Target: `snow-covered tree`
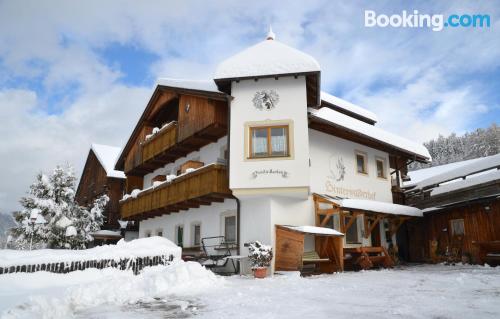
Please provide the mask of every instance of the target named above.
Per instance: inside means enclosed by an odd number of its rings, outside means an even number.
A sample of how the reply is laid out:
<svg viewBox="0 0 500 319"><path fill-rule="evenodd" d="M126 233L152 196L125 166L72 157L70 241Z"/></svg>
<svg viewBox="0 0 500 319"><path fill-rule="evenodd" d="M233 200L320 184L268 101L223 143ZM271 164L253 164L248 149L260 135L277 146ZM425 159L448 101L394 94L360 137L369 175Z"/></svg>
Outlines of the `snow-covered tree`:
<svg viewBox="0 0 500 319"><path fill-rule="evenodd" d="M26 249L32 240L34 247L46 246L52 248L63 248L78 249L85 248L85 244L94 239L89 234L99 229L103 222L103 217L102 213L109 199L105 194L97 199L90 208L80 207L74 200L76 179L71 166L63 167L57 166L50 176L42 173L38 174L36 180L30 187L29 195L21 199L23 210L15 216L19 226L13 229L13 233L16 237L16 245L22 249Z"/></svg>
<svg viewBox="0 0 500 319"><path fill-rule="evenodd" d="M424 143L432 157L432 164L413 163L408 167L412 170L451 163L466 160L493 155L500 153L500 128L494 123L486 129L480 128L472 132L468 132L461 136L458 136L454 133L447 137L441 135L437 138Z"/></svg>

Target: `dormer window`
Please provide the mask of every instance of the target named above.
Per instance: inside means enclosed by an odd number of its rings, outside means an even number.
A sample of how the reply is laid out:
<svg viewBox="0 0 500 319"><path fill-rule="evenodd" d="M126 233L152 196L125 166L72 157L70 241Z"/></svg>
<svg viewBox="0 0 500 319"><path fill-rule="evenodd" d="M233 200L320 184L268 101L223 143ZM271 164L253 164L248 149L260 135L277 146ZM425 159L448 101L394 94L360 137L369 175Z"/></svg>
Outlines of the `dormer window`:
<svg viewBox="0 0 500 319"><path fill-rule="evenodd" d="M288 157L290 153L289 150L289 125L281 125L279 126L269 126L261 127L263 126L250 127L250 158L258 158L281 157Z"/></svg>

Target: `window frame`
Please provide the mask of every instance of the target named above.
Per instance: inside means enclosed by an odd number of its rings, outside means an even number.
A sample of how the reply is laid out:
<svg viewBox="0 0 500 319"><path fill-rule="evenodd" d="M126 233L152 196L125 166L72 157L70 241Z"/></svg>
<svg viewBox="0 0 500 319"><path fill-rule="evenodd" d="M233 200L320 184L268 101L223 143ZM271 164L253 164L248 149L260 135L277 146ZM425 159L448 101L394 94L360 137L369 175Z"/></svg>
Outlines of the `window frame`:
<svg viewBox="0 0 500 319"><path fill-rule="evenodd" d="M249 125L248 128L249 135L248 133L249 147L248 154L247 158L253 160L258 159L281 158L291 158L290 139L290 126L287 122L286 124L266 125ZM272 130L278 128L285 128L286 144L286 155L272 155L273 149L272 151L271 134ZM267 133L267 154L264 156L254 156L253 147L253 131L257 129L266 129Z"/></svg>
<svg viewBox="0 0 500 319"><path fill-rule="evenodd" d="M185 228L183 224L177 224L176 226L175 224L175 229L174 233L175 237L175 241L176 245L182 248L183 246L184 248L184 240L185 234L184 230ZM182 239L181 237L182 242L179 242L179 228L182 228Z"/></svg>
<svg viewBox="0 0 500 319"><path fill-rule="evenodd" d="M200 247L201 245L201 222L194 222L192 225L192 246L195 247ZM196 243L196 227L199 227L199 243Z"/></svg>
<svg viewBox="0 0 500 319"><path fill-rule="evenodd" d="M375 157L375 165L377 178L387 180L387 174L386 161L384 158L380 157L376 156L378 157ZM378 162L381 162L382 164L382 176L379 176L378 173Z"/></svg>
<svg viewBox="0 0 500 319"><path fill-rule="evenodd" d="M235 219L234 241L227 241L227 243L233 244L237 244L238 240L238 229L237 224L238 226L238 220L236 212L232 211L228 211L221 213L221 229L220 227L221 234L224 238L226 241L226 218L234 217Z"/></svg>
<svg viewBox="0 0 500 319"><path fill-rule="evenodd" d="M163 237L163 229L157 229L156 234L156 236Z"/></svg>
<svg viewBox="0 0 500 319"><path fill-rule="evenodd" d="M450 235L453 236L464 236L465 234L465 223L464 218L453 218L455 219L450 219L449 221ZM454 222L457 222L455 221L460 221L461 223L462 232L461 234L457 234L455 233Z"/></svg>
<svg viewBox="0 0 500 319"><path fill-rule="evenodd" d="M369 175L368 168L368 157L367 153L359 151L355 151L355 167L356 173L360 175L367 176ZM363 159L363 165L364 171L362 172L361 173L358 169L358 156L361 156Z"/></svg>
<svg viewBox="0 0 500 319"><path fill-rule="evenodd" d="M360 216L343 216L344 220L344 225L348 225L346 224L348 223L350 218L355 218L355 220L351 226L345 233L345 241L346 245L351 245L355 246L358 245L362 245L363 240L362 235L360 231L360 223L359 225ZM355 233L356 237L355 241L352 241L348 240L348 234L352 234L350 232Z"/></svg>

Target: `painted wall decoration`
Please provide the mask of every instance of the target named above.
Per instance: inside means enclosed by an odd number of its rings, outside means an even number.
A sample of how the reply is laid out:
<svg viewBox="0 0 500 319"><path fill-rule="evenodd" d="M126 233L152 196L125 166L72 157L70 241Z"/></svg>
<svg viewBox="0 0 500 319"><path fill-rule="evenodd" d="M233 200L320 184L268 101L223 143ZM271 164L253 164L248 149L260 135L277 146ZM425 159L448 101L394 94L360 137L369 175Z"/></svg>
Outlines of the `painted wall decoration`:
<svg viewBox="0 0 500 319"><path fill-rule="evenodd" d="M282 177L283 178L288 178L290 174L289 173L288 171L276 169L259 169L261 170L256 170L251 173L251 177L254 179L262 175L277 175Z"/></svg>
<svg viewBox="0 0 500 319"><path fill-rule="evenodd" d="M329 168L331 176L331 179L338 182L344 180L346 172L346 169L342 156L338 156L332 155L329 160Z"/></svg>
<svg viewBox="0 0 500 319"><path fill-rule="evenodd" d="M360 198L374 200L376 196L376 192L368 191L370 190L355 189L342 186L342 182L344 182L346 178L346 167L342 156L332 155L329 159L329 169L330 173L327 177L325 184L325 188L327 192L341 197L354 198Z"/></svg>
<svg viewBox="0 0 500 319"><path fill-rule="evenodd" d="M254 96L252 101L253 101L254 106L259 110L270 110L274 108L275 108L279 101L279 96L277 92L273 89L269 89L271 90L265 90L257 91Z"/></svg>

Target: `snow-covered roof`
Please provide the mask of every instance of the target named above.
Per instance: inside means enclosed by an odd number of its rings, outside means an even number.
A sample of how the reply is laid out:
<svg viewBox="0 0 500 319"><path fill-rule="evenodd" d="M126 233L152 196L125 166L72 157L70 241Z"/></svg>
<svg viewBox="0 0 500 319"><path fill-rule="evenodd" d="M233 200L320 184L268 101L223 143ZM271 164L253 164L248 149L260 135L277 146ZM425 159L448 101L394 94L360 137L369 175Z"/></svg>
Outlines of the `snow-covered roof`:
<svg viewBox="0 0 500 319"><path fill-rule="evenodd" d="M185 79L163 78L159 78L156 84L160 86L164 86L191 90L204 91L208 92L223 93L218 90L217 86L213 80L195 80Z"/></svg>
<svg viewBox="0 0 500 319"><path fill-rule="evenodd" d="M431 160L431 157L427 149L424 145L417 143L391 133L369 124L346 115L326 107L323 107L318 109L310 108L308 109L312 117L325 121L329 123L351 131L391 146L402 151L415 155L427 160Z"/></svg>
<svg viewBox="0 0 500 319"><path fill-rule="evenodd" d="M422 211L418 208L409 206L377 201L373 200L360 199L344 198L336 196L332 196L325 194L316 194L338 206L344 208L355 210L359 210L368 211L376 213L382 213L394 215L403 215L408 216L419 217L423 216Z"/></svg>
<svg viewBox="0 0 500 319"><path fill-rule="evenodd" d="M403 182L403 186L411 186L431 177L454 169L472 163L481 159L482 158L473 159L457 162L436 166L420 169L408 172L408 176L412 179L409 181Z"/></svg>
<svg viewBox="0 0 500 319"><path fill-rule="evenodd" d="M285 227L299 232L318 235L343 236L344 236L344 234L334 229L322 227L312 226L304 225L306 226L283 226Z"/></svg>
<svg viewBox="0 0 500 319"><path fill-rule="evenodd" d="M313 57L309 55L273 39L272 36L267 39L242 51L220 63L216 69L214 79L228 79L289 74L299 73L320 72L320 65Z"/></svg>
<svg viewBox="0 0 500 319"><path fill-rule="evenodd" d="M468 163L456 164L450 169L435 169L436 174L412 184L405 185L405 187L416 189L428 188L430 187L439 185L439 188L443 187L449 191L478 184L491 180L498 179L498 168L500 168L500 154L498 154L471 161L466 161ZM434 194L445 191L435 189L432 194ZM447 185L456 184L453 186L447 186Z"/></svg>
<svg viewBox="0 0 500 319"><path fill-rule="evenodd" d="M375 122L379 121L378 120L377 116L372 112L366 109L347 101L323 91L321 91L321 100L326 103L334 105L350 113L354 113L371 121Z"/></svg>
<svg viewBox="0 0 500 319"><path fill-rule="evenodd" d="M500 180L500 170L495 168L491 170L468 176L464 179L460 179L452 181L442 184L437 187L432 189L431 194L432 196L453 191L470 187L497 180Z"/></svg>
<svg viewBox="0 0 500 319"><path fill-rule="evenodd" d="M106 145L96 144L92 144L91 148L94 153L102 166L105 170L108 177L121 178L126 178L124 172L115 170L115 164L120 154L121 149L119 147L115 147Z"/></svg>
<svg viewBox="0 0 500 319"><path fill-rule="evenodd" d="M104 230L103 231L102 229L95 232L91 233L91 236L95 237L93 238L106 237L115 237L120 238L122 237L120 231Z"/></svg>

